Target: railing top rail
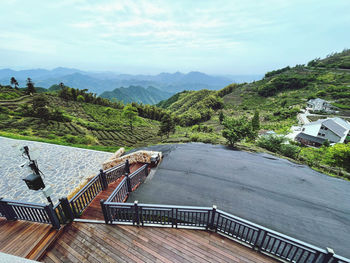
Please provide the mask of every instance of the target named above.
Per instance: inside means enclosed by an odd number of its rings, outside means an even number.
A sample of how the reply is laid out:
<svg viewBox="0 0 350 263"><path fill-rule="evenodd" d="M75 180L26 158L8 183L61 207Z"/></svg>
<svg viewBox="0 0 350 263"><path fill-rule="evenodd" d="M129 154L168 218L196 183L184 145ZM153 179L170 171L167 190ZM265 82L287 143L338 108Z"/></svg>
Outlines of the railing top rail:
<svg viewBox="0 0 350 263"><path fill-rule="evenodd" d="M39 208L43 208L47 206L47 204L42 204L27 202L23 201L19 201L6 199L2 199L0 200L9 203L7 204L21 205L34 207Z"/></svg>
<svg viewBox="0 0 350 263"><path fill-rule="evenodd" d="M139 168L129 175L130 179L140 172L141 171L147 167L147 164L145 164Z"/></svg>
<svg viewBox="0 0 350 263"><path fill-rule="evenodd" d="M198 210L207 211L212 210L212 207L204 207L186 206L167 205L155 204L138 204L138 207L151 208L159 208L178 209L183 209L194 210ZM134 203L123 203L109 202L105 202L105 204L112 205L118 205L127 207L134 206Z"/></svg>
<svg viewBox="0 0 350 263"><path fill-rule="evenodd" d="M107 203L112 199L113 199L116 194L120 189L121 188L124 186L125 182L127 179L125 176L123 179L118 185L112 193L108 198L105 203Z"/></svg>
<svg viewBox="0 0 350 263"><path fill-rule="evenodd" d="M85 190L87 188L99 178L99 174L98 174L92 178L88 183L73 196L69 201L72 202L79 198L80 196Z"/></svg>
<svg viewBox="0 0 350 263"><path fill-rule="evenodd" d="M225 212L221 210L218 210L216 211L226 216L242 222L246 224L250 225L256 228L258 228L276 236L277 237L292 241L294 243L320 252L327 253L326 250L312 245L308 243L304 242L289 236L278 232L260 225L230 214Z"/></svg>
<svg viewBox="0 0 350 263"><path fill-rule="evenodd" d="M120 164L119 164L113 167L107 169L102 172L107 173L108 173L113 171L124 166L125 166L125 162Z"/></svg>

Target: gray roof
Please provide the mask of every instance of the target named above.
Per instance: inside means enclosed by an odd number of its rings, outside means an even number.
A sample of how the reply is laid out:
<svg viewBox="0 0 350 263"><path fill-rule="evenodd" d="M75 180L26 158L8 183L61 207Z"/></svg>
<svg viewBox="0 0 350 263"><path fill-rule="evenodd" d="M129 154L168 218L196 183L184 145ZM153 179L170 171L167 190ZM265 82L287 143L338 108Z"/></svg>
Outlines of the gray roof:
<svg viewBox="0 0 350 263"><path fill-rule="evenodd" d="M339 117L335 117L331 119L335 120L334 121L341 125L345 128L350 130L350 123L347 121Z"/></svg>
<svg viewBox="0 0 350 263"><path fill-rule="evenodd" d="M307 102L310 103L317 103L317 102L321 103L325 102L328 103L328 101L318 98L314 99L311 99Z"/></svg>
<svg viewBox="0 0 350 263"><path fill-rule="evenodd" d="M343 137L345 132L347 129L342 126L335 121L336 120L330 119L326 119L322 124L326 127L332 131L337 135L340 137Z"/></svg>
<svg viewBox="0 0 350 263"><path fill-rule="evenodd" d="M298 138L314 142L321 144L327 139L316 137L302 132L300 133L295 137Z"/></svg>

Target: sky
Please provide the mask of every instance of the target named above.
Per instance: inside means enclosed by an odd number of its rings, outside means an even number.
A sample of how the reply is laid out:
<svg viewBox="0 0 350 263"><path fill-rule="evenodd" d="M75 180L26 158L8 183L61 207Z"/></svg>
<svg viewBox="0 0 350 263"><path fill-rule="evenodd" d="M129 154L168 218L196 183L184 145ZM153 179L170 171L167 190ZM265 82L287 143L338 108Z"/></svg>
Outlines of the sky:
<svg viewBox="0 0 350 263"><path fill-rule="evenodd" d="M83 0L0 0L0 68L9 68L16 69L68 67L94 71L110 71L133 74L156 74L162 72L180 72L199 71L214 75L237 74L260 74L289 65L303 64L317 57L324 57L328 54L350 48L350 0L344 0L209 0L175 0L164 1L132 0L97 1Z"/></svg>

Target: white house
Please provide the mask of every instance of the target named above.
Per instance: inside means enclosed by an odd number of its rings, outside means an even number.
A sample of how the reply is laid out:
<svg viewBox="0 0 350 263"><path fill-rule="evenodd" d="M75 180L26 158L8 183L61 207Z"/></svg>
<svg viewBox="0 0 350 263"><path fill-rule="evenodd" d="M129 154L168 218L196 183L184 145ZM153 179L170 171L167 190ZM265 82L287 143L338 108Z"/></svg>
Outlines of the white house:
<svg viewBox="0 0 350 263"><path fill-rule="evenodd" d="M310 99L307 103L307 108L308 108L314 111L321 111L330 112L334 111L334 108L328 101L318 98L314 99Z"/></svg>
<svg viewBox="0 0 350 263"><path fill-rule="evenodd" d="M322 119L303 125L302 130L296 137L295 139L300 142L307 145L318 146L322 145L327 139L331 143L344 143L349 135L350 129L350 123L338 117L332 118Z"/></svg>

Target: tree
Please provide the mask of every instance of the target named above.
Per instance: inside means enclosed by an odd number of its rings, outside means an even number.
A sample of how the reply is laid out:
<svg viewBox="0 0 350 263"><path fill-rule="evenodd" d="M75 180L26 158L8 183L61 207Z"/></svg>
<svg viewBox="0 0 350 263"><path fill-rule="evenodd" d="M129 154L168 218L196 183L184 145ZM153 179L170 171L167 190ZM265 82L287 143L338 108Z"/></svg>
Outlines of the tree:
<svg viewBox="0 0 350 263"><path fill-rule="evenodd" d="M260 119L259 112L260 111L256 110L252 119L252 127L254 131L258 131L260 128L260 122L259 117Z"/></svg>
<svg viewBox="0 0 350 263"><path fill-rule="evenodd" d="M256 137L256 131L254 131L251 124L247 119L248 118L242 117L237 119L232 117L227 117L223 122L224 128L222 132L223 138L224 136L227 140L230 146L234 147L234 144L246 138L253 139Z"/></svg>
<svg viewBox="0 0 350 263"><path fill-rule="evenodd" d="M44 120L48 120L50 117L50 112L48 106L48 102L47 98L43 95L35 97L34 98L32 104L33 112L35 116L40 118Z"/></svg>
<svg viewBox="0 0 350 263"><path fill-rule="evenodd" d="M171 114L165 114L161 120L161 122L160 129L158 134L161 136L163 136L165 133L167 136L168 139L169 137L170 132L175 132L175 123L173 119L170 115Z"/></svg>
<svg viewBox="0 0 350 263"><path fill-rule="evenodd" d="M26 87L27 85L26 93L28 94L32 94L36 92L34 85L34 84L31 79L32 78L27 78L27 80Z"/></svg>
<svg viewBox="0 0 350 263"><path fill-rule="evenodd" d="M77 101L80 102L84 102L84 97L82 95L78 95L77 97Z"/></svg>
<svg viewBox="0 0 350 263"><path fill-rule="evenodd" d="M219 120L222 125L222 123L223 121L225 116L224 115L223 111L220 111L219 114Z"/></svg>
<svg viewBox="0 0 350 263"><path fill-rule="evenodd" d="M338 143L340 144L336 144L333 146L328 148L326 153L325 162L333 166L337 167L341 167L347 170L348 171L350 171L350 144L344 144Z"/></svg>
<svg viewBox="0 0 350 263"><path fill-rule="evenodd" d="M11 85L14 85L14 88L17 89L18 89L18 85L19 85L17 80L13 77L11 77L10 81Z"/></svg>
<svg viewBox="0 0 350 263"><path fill-rule="evenodd" d="M133 131L133 123L138 115L137 108L134 107L130 104L129 104L125 106L123 110L123 116L127 119L129 123L131 131Z"/></svg>
<svg viewBox="0 0 350 263"><path fill-rule="evenodd" d="M58 96L66 100L70 100L72 96L71 89L63 84L61 81L59 84L60 91L59 89Z"/></svg>

